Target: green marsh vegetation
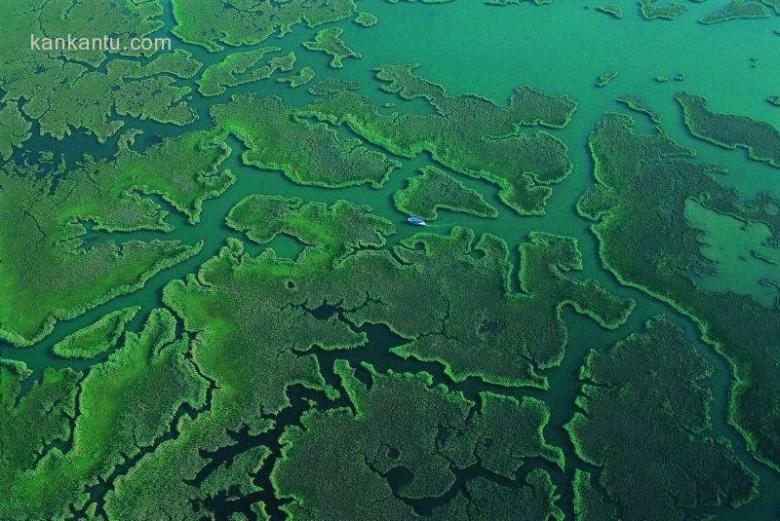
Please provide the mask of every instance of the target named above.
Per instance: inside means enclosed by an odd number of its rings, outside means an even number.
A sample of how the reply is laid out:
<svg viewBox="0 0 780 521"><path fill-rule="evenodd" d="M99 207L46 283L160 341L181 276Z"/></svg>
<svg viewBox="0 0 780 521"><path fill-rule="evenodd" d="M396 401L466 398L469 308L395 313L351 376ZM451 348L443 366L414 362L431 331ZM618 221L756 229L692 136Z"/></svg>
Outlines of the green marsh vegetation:
<svg viewBox="0 0 780 521"><path fill-rule="evenodd" d="M566 427L572 436L578 455L589 463L605 469L599 481L610 499L618 501L623 519L684 519L686 510L702 505L715 507L723 502L738 505L750 501L755 493L755 476L737 460L730 445L707 437L711 392L699 383L712 375L712 368L690 345L686 345L682 332L673 322L660 317L648 322L645 332L633 335L621 341L608 353L593 351L589 353L582 371L583 387L576 404L583 412L577 412ZM582 484L585 489L576 506L584 519L619 519L615 512L605 513L604 501L592 487L587 473ZM633 487L622 478L627 474L641 474L642 487Z"/></svg>
<svg viewBox="0 0 780 521"><path fill-rule="evenodd" d="M140 309L139 305L107 314L91 325L79 330L53 346L52 350L57 356L65 358L91 358L115 346L127 325L136 315Z"/></svg>
<svg viewBox="0 0 780 521"><path fill-rule="evenodd" d="M334 188L366 183L376 187L381 186L399 164L384 154L370 149L357 139L340 135L333 129L325 125L309 121L299 116L304 115L300 108L285 105L281 99L271 96L260 99L250 94L232 97L228 104L212 106L210 113L219 129L233 134L241 140L248 149L243 156L244 163L260 168L279 170L296 182Z"/></svg>
<svg viewBox="0 0 780 521"><path fill-rule="evenodd" d="M343 68L343 60L348 58L359 59L361 55L348 47L342 38L343 30L339 28L329 28L321 30L317 33L313 41L307 41L303 43L304 47L310 51L323 52L331 57L330 66L337 69Z"/></svg>
<svg viewBox="0 0 780 521"><path fill-rule="evenodd" d="M237 0L229 0L225 3L211 0L204 1L197 11L192 9L185 0L173 0L172 4L176 25L172 32L186 42L201 46L211 51L222 50L225 45L234 46L253 45L264 41L276 33L284 35L292 31L295 26L303 23L312 28L327 23L342 20L357 13L356 0L333 0L329 2L314 2L305 0L277 3L271 0L262 0L251 9L244 9L244 2Z"/></svg>
<svg viewBox="0 0 780 521"><path fill-rule="evenodd" d="M775 91L772 17L709 25L697 21L722 6L657 0L625 5L620 22L562 1L425 2L203 0L196 11L186 2L23 2L5 6L10 26L0 41L0 400L0 519L456 519L460 520L773 519L778 507L777 288L780 215L772 133L779 123L765 99ZM27 52L29 33L38 32L172 36L174 49L151 53ZM687 95L650 78L662 71L685 74ZM621 97L592 83L608 70L620 70ZM409 213L436 221L422 230L404 222ZM347 52L362 55L335 69L327 61ZM736 94L714 71L743 79ZM744 73L747 56L762 66ZM328 53L307 52L306 41Z"/></svg>
<svg viewBox="0 0 780 521"><path fill-rule="evenodd" d="M62 18L65 7L58 3L39 6L27 1L12 3L4 12L7 28L4 32L2 50L0 54L0 81L4 99L2 121L10 126L11 132L3 133L1 153L7 159L10 146L18 147L31 138L30 127L18 116L35 121L38 133L61 139L83 128L103 143L124 126L123 116L182 126L195 122L197 114L186 99L193 89L180 81L192 78L202 65L187 51L166 53L140 65L141 51L122 50L117 57L99 49L87 51L59 50L45 51L32 48L29 35L58 35L75 34L86 38L114 35L145 37L155 33L164 25L159 18L164 9L158 2L128 3L124 8L98 1L80 2L67 11L68 19Z"/></svg>
<svg viewBox="0 0 780 521"><path fill-rule="evenodd" d="M610 71L599 76L596 81L596 86L600 88L605 87L615 79L616 79L618 75L618 71Z"/></svg>
<svg viewBox="0 0 780 521"><path fill-rule="evenodd" d="M429 374L378 373L369 365L370 385L364 384L345 360L334 368L355 409L342 408L324 412L314 409L304 413L301 425L287 428L282 436L282 457L270 477L282 496L295 498L283 509L295 518L318 519L333 516L342 519L421 519L416 500L444 495L458 479L465 479L465 493L460 492L440 506L433 507L428 517L439 519L500 518L507 515L520 519L562 518L562 513L555 505L555 488L546 471L538 468L527 473L516 488L498 484L484 476L495 474L515 483L517 472L526 460L538 458L562 465L562 452L544 441L542 430L550 415L543 403L532 398L521 401L488 393L481 395L480 407L457 393L433 385ZM345 496L338 491L344 486L356 489L354 496ZM392 482L392 474L399 469L405 469L396 480L395 491ZM512 440L503 438L503 432L519 433ZM322 446L331 447L324 459L320 454ZM311 460L316 458L320 463L312 473ZM330 478L334 472L342 476L337 482ZM420 407L408 408L410 402L418 403Z"/></svg>
<svg viewBox="0 0 780 521"><path fill-rule="evenodd" d="M444 172L434 167L426 167L421 171L421 175L410 179L406 188L395 193L394 200L396 207L401 211L409 215L417 215L429 220L435 220L438 216L438 209L443 209L468 213L483 217L495 217L499 214L496 209L489 204L481 193L466 186L461 182Z"/></svg>
<svg viewBox="0 0 780 521"><path fill-rule="evenodd" d="M624 15L622 8L617 4L604 4L604 5L596 7L596 10L612 17L618 20L622 20Z"/></svg>
<svg viewBox="0 0 780 521"><path fill-rule="evenodd" d="M729 359L735 368L736 381L731 392L729 411L730 420L745 436L756 456L776 468L780 437L764 426L780 419L780 409L771 390L776 385L778 362L773 355L772 331L780 325L780 318L776 309L766 308L748 296L707 291L696 284L694 277L713 271L712 261L701 254L699 240L701 232L685 220L686 201L691 198L699 199L707 207L742 219L769 222L776 234L777 216L775 199L764 195L743 209L738 193L717 183L710 166L691 161L692 152L676 143L663 133L636 134L631 118L613 114L604 118L590 139L590 145L597 167L595 173L597 184L581 199L578 207L581 214L598 222L592 227L600 241L600 254L606 265L623 281L667 301L696 320L704 337ZM678 237L673 243L665 239L671 236Z"/></svg>
<svg viewBox="0 0 780 521"><path fill-rule="evenodd" d="M729 3L700 19L700 23L705 25L719 23L731 20L742 19L768 18L770 15L761 3L749 0L731 0Z"/></svg>
<svg viewBox="0 0 780 521"><path fill-rule="evenodd" d="M662 0L639 0L639 3L642 15L646 20L674 20L684 13L688 10L688 6L678 1Z"/></svg>
<svg viewBox="0 0 780 521"><path fill-rule="evenodd" d="M316 75L316 71L308 66L304 66L295 74L278 78L277 81L288 83L291 88L297 88L306 84L313 80Z"/></svg>
<svg viewBox="0 0 780 521"><path fill-rule="evenodd" d="M677 98L684 111L685 121L691 133L695 136L726 148L735 149L739 147L747 149L751 158L756 160L769 162L773 166L780 168L780 132L771 124L761 121L754 120L748 117L714 112L710 109L707 99L693 94L681 93Z"/></svg>
<svg viewBox="0 0 780 521"><path fill-rule="evenodd" d="M199 86L199 92L205 96L216 96L222 94L229 88L269 78L278 71L283 72L290 72L294 66L296 59L295 53L291 52L285 55L279 55L271 57L265 62L258 64L268 53L275 53L282 50L278 47L265 47L253 51L230 53L222 62L211 65L205 68L201 77L197 82Z"/></svg>
<svg viewBox="0 0 780 521"><path fill-rule="evenodd" d="M304 112L321 121L349 127L355 133L395 155L410 158L424 152L430 153L434 160L457 172L487 180L500 186L500 199L519 213L525 215L541 215L552 190L549 185L559 183L570 173L571 165L566 155L566 146L549 132L539 131L531 134L518 132L520 127L537 126L561 128L568 124L577 105L567 97L554 97L527 87L520 87L513 93L508 106L498 105L484 98L472 95L452 97L439 85L432 83L417 75L415 65L379 66L375 76L384 83L383 89L406 100L424 99L435 112L431 114L385 114L365 97L349 89L336 87L328 90L324 97L305 107Z"/></svg>
<svg viewBox="0 0 780 521"><path fill-rule="evenodd" d="M49 334L58 320L72 318L92 307L121 294L136 290L152 275L196 253L200 247L197 243L187 245L174 241L125 241L120 244L105 242L90 248L82 247L87 227L114 232L170 229L164 219L168 212L155 200L158 196L193 222L197 222L203 201L222 194L233 182L232 173L218 168L227 155L224 146L210 142L208 135L196 131L163 142L140 154L128 148L121 149L112 160L94 160L88 157L76 169L66 170L64 166L42 162L28 166L8 161L0 174L3 190L0 199L0 216L14 226L4 226L0 232L0 249L7 260L0 276L8 292L0 304L0 337L19 345L28 345ZM174 167L183 163L185 168Z"/></svg>
<svg viewBox="0 0 780 521"><path fill-rule="evenodd" d="M368 12L363 11L358 13L354 20L357 24L367 28L371 27L375 25L379 22L378 18L374 15Z"/></svg>

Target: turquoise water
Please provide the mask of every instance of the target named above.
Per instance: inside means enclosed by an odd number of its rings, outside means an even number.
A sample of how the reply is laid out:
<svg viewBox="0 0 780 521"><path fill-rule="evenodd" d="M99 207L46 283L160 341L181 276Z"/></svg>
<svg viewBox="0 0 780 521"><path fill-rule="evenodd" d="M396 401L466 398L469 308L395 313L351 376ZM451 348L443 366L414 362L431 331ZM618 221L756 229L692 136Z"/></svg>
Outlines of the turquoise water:
<svg viewBox="0 0 780 521"><path fill-rule="evenodd" d="M328 68L329 56L305 51L299 44L317 32L300 26L282 40L271 39L258 46L275 45L297 53L296 70L306 64L317 71L315 82L328 76L360 80L374 103L397 102L396 110L418 110L421 103L400 101L377 88L372 68L383 63L421 63L419 74L446 87L451 94L476 93L504 104L516 86L527 84L552 94L566 94L579 104L571 125L553 133L567 143L574 168L571 176L555 188L544 217L520 217L499 203L495 185L459 176L460 181L479 191L500 210L497 218L488 220L441 210L435 231L444 233L456 224L499 235L515 250L532 230L576 237L584 255L585 271L576 277L598 279L610 292L637 300L637 309L626 326L610 333L568 309L564 315L571 337L562 366L547 372L551 389L547 392L512 391L516 395L531 394L545 400L553 414L545 436L566 452L567 470L554 477L562 491L564 507L572 500L564 481L570 481L575 467L588 468L577 461L563 426L574 412L573 401L579 390L578 373L588 349L605 349L627 334L640 331L646 319L663 312L683 325L688 338L717 369L711 383L714 394L712 417L714 434L732 441L741 459L761 478L761 498L740 510L719 512L721 519L774 519L780 511L780 477L750 458L743 441L727 421L726 405L732 372L724 360L700 340L693 322L636 290L620 286L611 274L602 269L588 222L576 216L575 201L592 182L592 164L586 145L589 133L604 112L626 110L615 99L624 93L636 96L663 115L664 127L674 139L696 150L699 159L727 167L721 182L735 187L748 197L763 189L780 193L780 169L748 160L744 151L728 151L690 137L673 96L683 90L710 98L713 110L747 115L780 126L780 109L766 104L765 97L780 94L780 37L772 32L780 26L780 17L703 26L695 21L717 5L690 4L691 10L674 22L642 20L633 2L624 2L625 19L620 22L569 0L556 0L543 8L527 4L498 9L467 0L439 6L364 0L360 7L379 16L379 24L369 30L345 20L344 40L364 58L346 61L343 71ZM160 303L161 290L170 280L183 277L217 252L228 237L240 237L224 225L224 217L235 203L252 193L275 194L329 202L344 198L366 204L400 225L392 243L417 231L402 224L405 216L392 207L392 194L430 160L424 155L404 163L381 190L359 187L331 190L295 185L278 172L262 171L240 164L241 143L231 139L232 154L224 166L237 174L237 183L221 198L206 202L200 224L192 226L173 212L168 221L177 228L171 234L141 233L117 235L94 234L88 240L176 238L188 243L204 240L204 248L197 256L154 277L143 290L111 301L74 320L61 323L51 336L33 348L17 349L2 345L2 355L26 361L33 368L72 366L85 369L93 362L64 361L49 354L52 344L110 311L137 304L144 308L130 326L137 329L149 311ZM205 99L196 93L190 99L201 115L198 123L185 129L128 119L124 128L141 128L145 133L134 145L138 150L159 137L210 126L208 106L226 101L236 92L275 93L294 105L309 100L305 88L291 89L273 79L228 90L224 95ZM757 284L778 267L752 257L750 270L720 270L709 289L747 288L761 301L771 306L771 289ZM110 155L113 141L100 148L89 136L77 135L67 146L42 139L30 147L44 149L53 144L67 153L88 152L100 158ZM709 254L715 262L731 263L742 246L731 244ZM231 51L211 54L198 47L176 42L204 62L215 62ZM710 219L707 234L717 246L719 233L730 235L729 222ZM748 251L762 246L766 230L755 228L744 232ZM291 239L279 239L271 245L283 255L293 257L301 246ZM620 75L605 88L594 87L595 78L614 69ZM686 80L657 83L653 78L683 73ZM479 382L466 381L462 388L481 389ZM643 117L637 116L639 130L650 129ZM777 251L760 250L763 256L778 258ZM166 16L168 31L173 21L167 5Z"/></svg>
<svg viewBox="0 0 780 521"><path fill-rule="evenodd" d="M771 229L763 223L744 223L732 217L718 214L692 201L688 201L685 214L687 220L696 228L703 231L701 253L714 263L714 274L697 277L697 284L708 290L718 292L731 292L750 296L769 308L775 306L778 297L777 286L780 282L780 251L767 245L767 240L772 237Z"/></svg>

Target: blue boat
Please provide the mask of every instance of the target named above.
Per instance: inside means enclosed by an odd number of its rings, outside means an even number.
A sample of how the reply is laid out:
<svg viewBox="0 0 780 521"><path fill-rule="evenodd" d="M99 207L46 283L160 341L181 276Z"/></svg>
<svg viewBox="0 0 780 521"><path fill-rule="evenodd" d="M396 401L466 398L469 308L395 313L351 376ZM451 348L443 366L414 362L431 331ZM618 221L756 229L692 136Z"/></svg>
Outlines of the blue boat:
<svg viewBox="0 0 780 521"><path fill-rule="evenodd" d="M416 216L412 216L407 219L407 221L411 224L417 226L426 226L426 222L420 217Z"/></svg>

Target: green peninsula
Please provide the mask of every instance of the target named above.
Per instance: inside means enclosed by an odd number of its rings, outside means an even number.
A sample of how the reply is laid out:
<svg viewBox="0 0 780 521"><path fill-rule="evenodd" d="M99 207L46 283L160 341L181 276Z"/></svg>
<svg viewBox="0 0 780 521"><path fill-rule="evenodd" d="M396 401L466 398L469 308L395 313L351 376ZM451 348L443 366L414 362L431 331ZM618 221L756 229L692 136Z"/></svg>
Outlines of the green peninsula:
<svg viewBox="0 0 780 521"><path fill-rule="evenodd" d="M773 166L780 168L780 131L769 123L759 121L743 116L713 112L709 107L709 103L704 97L681 92L676 99L682 107L687 127L694 136L725 148L734 150L738 147L747 149L751 159L767 162Z"/></svg>
<svg viewBox="0 0 780 521"><path fill-rule="evenodd" d="M397 208L408 215L417 215L432 221L438 217L437 209L445 209L453 211L468 213L483 217L494 217L498 215L497 210L487 202L481 193L465 186L463 183L435 167L426 167L421 170L421 175L410 179L406 188L394 194L394 201Z"/></svg>
<svg viewBox="0 0 780 521"><path fill-rule="evenodd" d="M330 65L332 68L339 69L343 67L343 60L348 58L359 59L361 55L348 47L342 38L343 30L339 28L328 28L320 31L316 34L314 40L304 42L303 45L306 49L313 51L323 52L331 57Z"/></svg>
<svg viewBox="0 0 780 521"><path fill-rule="evenodd" d="M128 322L132 320L140 309L139 305L131 308L125 308L105 315L91 325L79 330L53 345L52 350L55 355L65 358L78 358L87 359L98 355L115 346L123 333Z"/></svg>

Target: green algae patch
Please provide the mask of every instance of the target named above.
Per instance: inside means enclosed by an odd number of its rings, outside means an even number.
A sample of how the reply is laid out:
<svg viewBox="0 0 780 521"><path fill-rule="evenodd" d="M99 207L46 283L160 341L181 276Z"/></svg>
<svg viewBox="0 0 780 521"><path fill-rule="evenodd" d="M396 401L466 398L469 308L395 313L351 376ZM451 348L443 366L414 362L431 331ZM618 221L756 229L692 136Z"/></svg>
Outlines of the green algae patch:
<svg viewBox="0 0 780 521"><path fill-rule="evenodd" d="M496 209L486 201L482 194L475 190L467 187L463 183L435 167L429 167L422 168L419 176L409 179L407 187L395 193L393 197L396 207L401 211L409 215L416 215L431 220L438 218L438 209L443 209L471 214L483 217L495 217L499 214Z"/></svg>
<svg viewBox="0 0 780 521"><path fill-rule="evenodd" d="M549 185L558 184L569 175L571 168L564 143L547 132L530 133L522 131L522 127L538 125L559 128L567 125L576 108L575 103L568 98L548 95L528 87L517 88L506 107L475 95L450 96L441 86L427 81L415 73L416 66L393 65L377 68L377 78L384 82L383 89L405 99L424 99L435 109L435 113L396 113L386 114L353 89L341 88L333 85L321 90L320 99L303 108L302 112L321 121L346 126L362 137L398 156L411 158L428 151L435 161L457 172L486 180L501 187L499 196L504 203L522 215L541 215L552 191Z"/></svg>
<svg viewBox="0 0 780 521"><path fill-rule="evenodd" d="M123 346L112 354L106 362L96 365L80 382L80 390L69 450L63 451L56 447L50 449L32 465L16 467L17 473L8 489L10 493L0 500L0 511L4 518L23 519L54 519L82 509L88 501L87 487L110 475L117 465L141 452L143 448L150 447L168 431L179 409L185 404L195 407L203 402L206 381L198 375L193 362L186 355L189 345L188 338L175 338L175 319L168 311L157 309L151 313L141 333L127 332Z"/></svg>
<svg viewBox="0 0 780 521"><path fill-rule="evenodd" d="M288 392L317 393L325 404L344 393L354 407L322 410L311 401L300 426L282 428L282 454L271 473L276 493L290 499L281 508L302 515L310 509L328 509L334 503L327 487L339 486L337 481L313 478L338 466L344 479L369 495L396 490L402 499L392 511L419 517L405 502L448 495L431 513L445 519L496 518L519 512L531 520L543 516L561 519L557 490L548 473L532 463L538 460L559 468L564 467L563 452L543 438L551 415L542 401L483 392L477 404L431 381L431 376L371 372L374 384L366 388L343 360L333 365L343 384L337 388L326 383L315 352L359 349L367 344L366 334L356 329L367 323L384 323L409 340L440 333L451 339L463 334L464 349L479 343L482 354L516 336L519 329L561 330L556 339L565 339L564 325L551 306L539 320L484 308L461 295L482 295L481 287L508 292L508 251L498 238L483 236L472 254L473 233L458 229L449 237L423 235L388 252L385 239L395 231L392 223L346 200L329 205L273 196L250 196L232 208L226 223L258 244L268 244L279 234L291 235L306 246L296 260L282 259L270 248L253 257L245 252L241 242L233 238L194 275L169 283L162 293L166 308L153 311L140 334L125 332L124 344L83 378L76 411L63 419L64 430L73 422L70 450L51 449L30 463L13 467L9 499L0 499L0 512L14 518L55 518L71 511L86 515L97 508L93 486L105 478L113 487L104 495L105 517L120 519L198 518L202 503L222 494L260 494L266 491L253 480L271 453L262 436L273 429L276 415L292 405ZM579 312L603 314L604 323L623 320L628 302L603 295L594 282L566 281ZM561 240L559 252L547 252L559 241L540 235L533 246L551 258L535 261L537 253L524 250L525 270L548 269L556 278L578 267L578 257ZM313 472L306 455L334 437L331 454ZM430 304L419 316L411 316L394 303L415 301L422 293ZM375 512L379 506L343 496L345 512ZM542 360L539 341L527 341L518 360ZM252 447L237 449L237 433L258 439ZM410 400L439 408L451 421L425 407L408 407ZM223 451L235 451L230 465L215 459ZM355 442L364 445L367 459L354 457ZM153 490L165 500L148 502L148 490ZM337 312L326 316L318 310L331 305ZM479 282L464 289L462 283L474 278ZM470 322L474 333L458 330ZM472 323L476 308L483 321ZM395 480L409 472L413 480ZM118 472L123 460L130 466Z"/></svg>
<svg viewBox="0 0 780 521"><path fill-rule="evenodd" d="M140 306L135 306L108 313L92 324L75 332L52 346L53 353L63 358L74 359L90 359L108 350L116 345L126 326L140 310Z"/></svg>
<svg viewBox="0 0 780 521"><path fill-rule="evenodd" d="M767 102L775 106L780 106L780 96L770 96L767 98Z"/></svg>
<svg viewBox="0 0 780 521"><path fill-rule="evenodd" d="M377 16L371 13L367 12L360 12L353 21L363 27L369 28L375 26L379 20Z"/></svg>
<svg viewBox="0 0 780 521"><path fill-rule="evenodd" d="M336 27L320 30L315 36L314 40L304 42L303 45L306 49L317 52L323 52L331 57L330 67L337 69L343 68L343 60L348 58L357 59L361 58L361 55L348 47L342 38L343 30Z"/></svg>
<svg viewBox="0 0 780 521"><path fill-rule="evenodd" d="M702 24L708 25L725 22L731 20L768 18L769 14L763 6L763 5L757 2L748 0L731 0L729 3L720 8L713 11L698 21Z"/></svg>
<svg viewBox="0 0 780 521"><path fill-rule="evenodd" d="M300 110L284 104L278 97L272 96L259 99L249 93L233 97L228 104L211 106L211 114L215 123L222 130L233 134L249 148L242 156L244 163L260 168L281 171L296 183L332 188L364 184L379 188L399 165L382 154L369 149L356 138L343 138L327 125L313 123L299 118Z"/></svg>
<svg viewBox="0 0 780 521"><path fill-rule="evenodd" d="M291 52L285 55L274 56L264 62L260 63L268 54L280 51L279 47L265 47L251 51L231 53L225 57L223 61L209 65L203 72L202 76L197 82L201 94L205 96L216 96L224 93L226 89L270 78L276 71L287 72L293 69L296 59L295 53Z"/></svg>
<svg viewBox="0 0 780 521"><path fill-rule="evenodd" d="M474 111L473 117L481 118L474 123L480 126L485 125L488 117L495 118L497 127L515 130L519 127L541 126L558 129L566 127L577 109L576 102L565 96L557 96L544 93L529 86L520 86L514 90L508 107L499 105L477 95L470 95L451 97L443 87L418 75L416 71L419 65L383 65L375 69L377 79L381 81L380 88L407 100L422 98L429 102L438 112L448 112L456 109ZM481 117L480 112L486 113Z"/></svg>
<svg viewBox="0 0 780 521"><path fill-rule="evenodd" d="M780 131L769 123L752 119L748 117L714 112L709 108L707 99L703 97L686 93L682 93L677 96L677 100L682 107L686 124L692 135L709 142L733 150L739 147L747 149L751 159L768 163L773 166L780 168Z"/></svg>
<svg viewBox="0 0 780 521"><path fill-rule="evenodd" d="M317 73L310 67L304 66L296 73L292 75L289 75L278 78L277 81L283 83L288 83L291 88L297 88L306 84L313 80Z"/></svg>
<svg viewBox="0 0 780 521"><path fill-rule="evenodd" d="M616 4L604 4L606 5L597 6L596 11L603 13L613 18L618 20L622 20L624 15L622 8Z"/></svg>
<svg viewBox="0 0 780 521"><path fill-rule="evenodd" d="M355 0L341 0L317 1L297 0L286 2L277 2L273 0L261 0L251 5L242 0L201 0L195 10L188 0L173 0L172 5L176 25L173 30L174 34L186 42L202 46L213 52L224 50L224 46L237 47L261 43L273 35L284 36L291 32L295 26L303 23L310 28L349 18L355 15L357 9Z"/></svg>
<svg viewBox="0 0 780 521"><path fill-rule="evenodd" d="M541 433L550 413L543 403L528 397L522 401L489 393L481 395L482 405L479 409L461 394L433 384L427 373L378 373L369 365L364 365L372 380L369 387L355 376L356 370L340 359L334 367L353 408L339 408L323 411L313 409L304 413L300 426L287 427L281 437L282 455L272 470L271 479L278 494L291 500L281 508L291 517L307 519L421 519L409 502L444 496L454 486L458 475L472 469L475 477L466 480L466 490L457 492L433 511L433 519L499 519L509 511L515 519L562 519L562 513L557 506L555 489L546 471L537 469L520 478L515 473L527 459L540 458L555 461L562 457L562 450L547 444ZM505 480L493 481L488 470L511 476L511 489ZM320 463L312 467L313 458Z"/></svg>
<svg viewBox="0 0 780 521"><path fill-rule="evenodd" d="M726 442L709 437L712 395L705 382L713 373L713 368L684 338L683 330L667 319L659 317L648 322L645 331L620 341L608 352L590 351L580 376L584 381L577 405L580 410L566 426L578 456L588 463L602 468L599 481L611 499L621 505L622 519L631 520L649 519L684 520L688 511L700 506L717 506L724 502L736 508L756 497L757 477L735 456L733 448ZM603 510L603 505L592 502L592 492L579 498L579 508Z"/></svg>
<svg viewBox="0 0 780 521"><path fill-rule="evenodd" d="M618 75L618 71L611 71L606 73L599 76L596 81L595 85L600 88L602 88L606 86L610 83L615 79L616 79Z"/></svg>
<svg viewBox="0 0 780 521"><path fill-rule="evenodd" d="M675 20L689 8L681 3L673 1L663 0L659 3L659 0L639 0L640 10L643 17L647 20Z"/></svg>
<svg viewBox="0 0 780 521"><path fill-rule="evenodd" d="M579 213L597 222L591 227L599 241L599 253L604 263L620 280L670 304L696 322L705 340L730 361L734 374L729 403L729 420L742 434L754 456L776 470L780 464L780 431L766 425L780 425L780 399L775 391L780 383L780 365L776 357L776 338L780 337L780 316L775 309L766 308L750 296L708 291L696 284L696 278L713 273L712 261L701 253L701 231L690 224L684 216L688 199L700 201L705 207L746 222L764 222L776 233L779 228L777 198L765 193L747 202L736 190L720 185L713 176L713 167L692 161L692 152L672 141L665 133L634 134L632 119L622 115L609 114L599 124L589 141L595 164L596 186L587 191L578 204Z"/></svg>

